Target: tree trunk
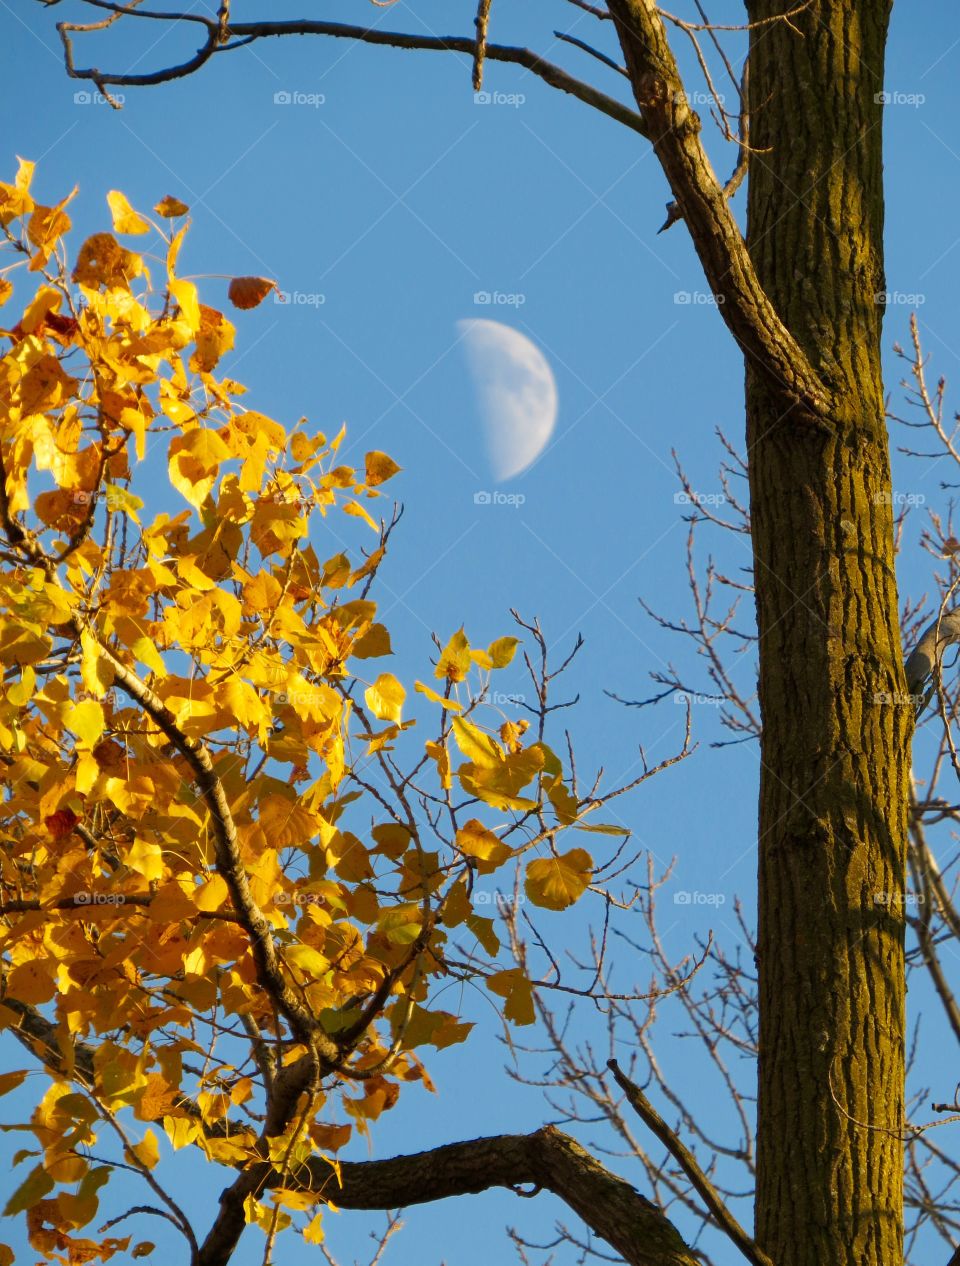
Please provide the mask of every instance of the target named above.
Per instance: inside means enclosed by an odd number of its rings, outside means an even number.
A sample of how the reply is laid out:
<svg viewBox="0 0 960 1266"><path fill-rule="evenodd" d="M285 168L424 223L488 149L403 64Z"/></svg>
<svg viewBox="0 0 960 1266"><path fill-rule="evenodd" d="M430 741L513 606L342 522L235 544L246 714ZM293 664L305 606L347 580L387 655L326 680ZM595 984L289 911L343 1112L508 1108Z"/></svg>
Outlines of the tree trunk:
<svg viewBox="0 0 960 1266"><path fill-rule="evenodd" d="M751 143L747 246L761 283L783 322L834 396L833 416L824 430L794 424L789 396L747 362L748 440L763 724L759 838L759 943L760 1027L756 1240L779 1266L900 1266L902 1255L904 1016L903 893L911 726L899 635L889 462L880 361L883 303L881 103L889 0L816 0L802 15L752 30L750 59ZM784 11L784 0L751 0L752 23Z"/></svg>

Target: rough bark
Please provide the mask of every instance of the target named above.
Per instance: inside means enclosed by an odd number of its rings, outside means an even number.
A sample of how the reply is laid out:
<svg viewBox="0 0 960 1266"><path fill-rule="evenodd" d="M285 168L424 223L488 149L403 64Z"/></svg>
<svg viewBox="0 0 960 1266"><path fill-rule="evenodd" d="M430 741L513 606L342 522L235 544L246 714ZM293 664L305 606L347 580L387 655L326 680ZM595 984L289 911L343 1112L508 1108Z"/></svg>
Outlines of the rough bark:
<svg viewBox="0 0 960 1266"><path fill-rule="evenodd" d="M756 1240L779 1266L897 1266L902 1260L904 1009L903 895L911 717L899 638L888 451L879 357L883 310L881 104L889 0L817 0L789 26L781 22L752 32L750 62L751 142L747 243L761 285L835 400L831 433L795 425L790 396L747 361L748 442L763 725L759 839L759 954L760 1024ZM754 0L748 8L753 22L783 10L778 0Z"/></svg>
<svg viewBox="0 0 960 1266"><path fill-rule="evenodd" d="M525 1196L547 1189L561 1198L598 1235L620 1254L626 1266L700 1266L700 1261L664 1214L630 1185L597 1162L575 1140L550 1126L528 1135L504 1135L469 1140L381 1161L341 1162L337 1176L327 1161L316 1160L304 1171L282 1175L265 1165L259 1173L248 1169L249 1181L241 1191L235 1184L221 1194L221 1216L201 1247L197 1266L226 1266L236 1249L236 1225L243 1226L243 1201L248 1192L278 1186L310 1191L344 1209L371 1210L391 1209L482 1192L499 1186L512 1189L529 1188Z"/></svg>

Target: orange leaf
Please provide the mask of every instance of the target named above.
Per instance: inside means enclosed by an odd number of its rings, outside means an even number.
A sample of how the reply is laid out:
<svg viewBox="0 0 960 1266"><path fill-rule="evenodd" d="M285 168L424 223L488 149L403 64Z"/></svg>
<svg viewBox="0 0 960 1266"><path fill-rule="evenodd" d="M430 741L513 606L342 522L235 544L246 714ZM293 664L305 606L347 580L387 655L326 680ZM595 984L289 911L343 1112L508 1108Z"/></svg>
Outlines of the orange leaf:
<svg viewBox="0 0 960 1266"><path fill-rule="evenodd" d="M254 276L236 277L230 283L228 290L228 297L236 308L246 310L257 307L271 291L279 292L276 282L266 278Z"/></svg>

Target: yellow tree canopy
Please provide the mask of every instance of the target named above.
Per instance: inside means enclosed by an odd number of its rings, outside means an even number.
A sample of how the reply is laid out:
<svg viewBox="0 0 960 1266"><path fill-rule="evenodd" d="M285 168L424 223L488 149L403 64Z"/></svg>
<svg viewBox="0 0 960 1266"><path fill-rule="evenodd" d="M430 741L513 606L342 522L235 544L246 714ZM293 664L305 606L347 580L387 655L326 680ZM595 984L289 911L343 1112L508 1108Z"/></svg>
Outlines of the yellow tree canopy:
<svg viewBox="0 0 960 1266"><path fill-rule="evenodd" d="M71 195L52 207L34 201L31 163L22 162L12 184L0 184L0 218L10 263L0 271L0 299L9 313L0 360L0 761L5 785L0 860L1 1022L35 1058L48 1084L26 1126L36 1140L5 1212L26 1214L32 1247L63 1261L105 1260L134 1240L90 1238L109 1167L89 1155L111 1145L151 1183L163 1149L191 1147L235 1171L245 1219L275 1233L308 1208L307 1237L320 1235L316 1202L336 1199L336 1150L396 1101L402 1083L427 1077L420 1053L464 1040L471 1026L433 1003L434 988L457 976L479 980L510 1023L531 1023L535 982L502 951L488 877L501 871L529 902L554 912L572 905L598 880L590 852L565 841L603 801L581 796L554 751L485 701L488 678L512 661L516 637L475 648L460 628L407 686L381 666L392 646L369 593L393 526L375 513L382 487L399 469L386 453L368 452L361 471L339 461L341 441L243 407L244 387L216 371L235 340L234 324L178 272L189 208L167 196L147 215L110 193L112 224L66 255ZM268 278L235 278L228 291L235 308L254 308L274 287ZM343 529L372 533L369 551L326 553ZM432 719L429 741L416 740L409 711ZM170 486L147 496L163 460ZM16 1088L28 1069L5 1074L0 1091ZM321 520L351 515L333 532Z"/></svg>

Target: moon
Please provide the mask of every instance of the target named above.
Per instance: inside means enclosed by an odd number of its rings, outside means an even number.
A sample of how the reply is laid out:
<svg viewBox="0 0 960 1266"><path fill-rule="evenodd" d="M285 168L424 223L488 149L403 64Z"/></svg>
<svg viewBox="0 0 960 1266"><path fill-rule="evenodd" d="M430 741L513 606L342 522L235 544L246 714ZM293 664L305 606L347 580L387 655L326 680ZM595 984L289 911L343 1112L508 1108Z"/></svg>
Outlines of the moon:
<svg viewBox="0 0 960 1266"><path fill-rule="evenodd" d="M550 439L557 419L558 395L554 376L544 354L528 337L509 326L490 319L466 319L457 322L475 389L493 474L498 482L510 479L527 469L543 451Z"/></svg>

